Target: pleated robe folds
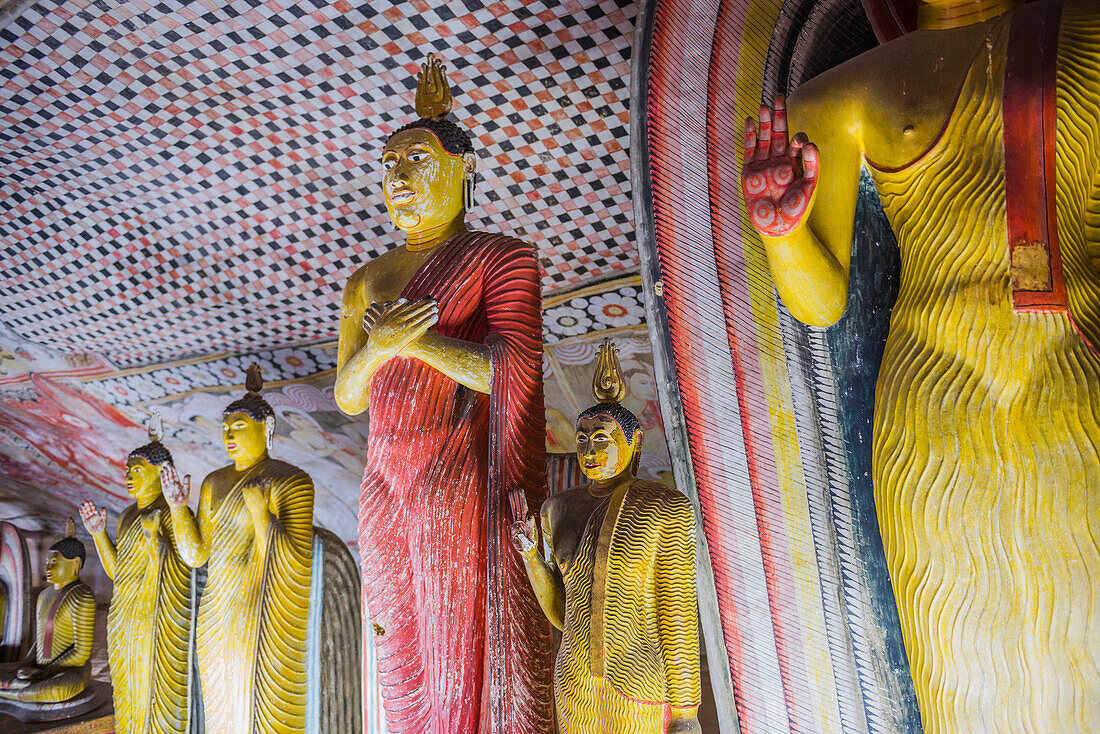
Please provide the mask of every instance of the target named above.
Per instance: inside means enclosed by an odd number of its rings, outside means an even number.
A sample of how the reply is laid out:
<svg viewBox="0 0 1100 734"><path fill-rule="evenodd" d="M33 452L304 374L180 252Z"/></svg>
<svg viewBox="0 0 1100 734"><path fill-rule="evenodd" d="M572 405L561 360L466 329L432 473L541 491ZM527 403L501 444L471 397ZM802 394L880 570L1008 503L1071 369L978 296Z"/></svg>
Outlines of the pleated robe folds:
<svg viewBox="0 0 1100 734"><path fill-rule="evenodd" d="M551 636L520 562L509 541L510 523L545 500L545 424L542 387L540 276L532 247L518 240L497 234L463 233L438 246L402 292L409 301L429 296L439 302L438 334L488 346L492 370L491 396L475 393L421 361L403 357L391 358L371 379L367 462L359 502L359 532L364 588L364 635L373 635L389 732L529 734L552 731L550 681Z"/></svg>
<svg viewBox="0 0 1100 734"><path fill-rule="evenodd" d="M137 505L128 506L119 519L117 537L117 567L112 598L107 619L107 639L117 734L183 734L188 731L190 708L188 684L190 673L189 645L191 630L191 570L179 556L171 531L168 508L162 496L142 511Z"/></svg>
<svg viewBox="0 0 1100 734"><path fill-rule="evenodd" d="M311 478L298 467L268 457L240 475L223 497L210 497L213 528L207 580L199 604L196 636L206 734L297 734L305 730L307 629L312 561L312 525L314 490ZM257 540L254 524L243 497L242 487L251 479L269 480L268 508L274 515L266 548ZM237 476L233 466L214 471L206 480L214 487L220 484L218 475Z"/></svg>

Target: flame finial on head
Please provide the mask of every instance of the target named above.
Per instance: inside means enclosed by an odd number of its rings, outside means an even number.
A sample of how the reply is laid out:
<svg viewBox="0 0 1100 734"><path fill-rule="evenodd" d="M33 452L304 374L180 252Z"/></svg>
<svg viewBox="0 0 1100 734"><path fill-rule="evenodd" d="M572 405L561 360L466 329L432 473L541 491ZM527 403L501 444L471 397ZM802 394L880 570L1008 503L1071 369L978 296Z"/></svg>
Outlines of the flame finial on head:
<svg viewBox="0 0 1100 734"><path fill-rule="evenodd" d="M156 410L151 410L147 425L147 433L151 443L159 443L164 436L164 429L163 418L160 412Z"/></svg>
<svg viewBox="0 0 1100 734"><path fill-rule="evenodd" d="M600 403L619 403L625 395L626 387L624 376L618 357L618 349L610 339L605 339L599 348L596 363L596 368L593 378L592 388L595 399Z"/></svg>
<svg viewBox="0 0 1100 734"><path fill-rule="evenodd" d="M451 112L453 107L453 99L450 85L445 72L446 68L438 57L433 53L429 53L426 62L422 65L421 70L417 77L417 89L415 99L415 110L417 115L424 119L432 119L441 118Z"/></svg>
<svg viewBox="0 0 1100 734"><path fill-rule="evenodd" d="M258 395L261 391L263 387L262 370L258 363L252 362L247 369L246 375L245 386L248 393Z"/></svg>
<svg viewBox="0 0 1100 734"><path fill-rule="evenodd" d="M66 519L66 529L65 527L66 538L75 538L76 534L76 524L74 518L70 517Z"/></svg>

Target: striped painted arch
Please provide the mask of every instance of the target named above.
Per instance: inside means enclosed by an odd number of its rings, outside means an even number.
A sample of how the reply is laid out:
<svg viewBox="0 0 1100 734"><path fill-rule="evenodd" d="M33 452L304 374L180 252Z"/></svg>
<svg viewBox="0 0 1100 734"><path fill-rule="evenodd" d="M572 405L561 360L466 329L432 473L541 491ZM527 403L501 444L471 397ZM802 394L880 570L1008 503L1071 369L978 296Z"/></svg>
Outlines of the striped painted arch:
<svg viewBox="0 0 1100 734"><path fill-rule="evenodd" d="M700 608L712 681L723 733L826 732L920 732L921 727L874 511L870 473L871 416L875 380L898 280L898 249L869 180L861 184L848 313L829 329L811 329L795 321L776 298L762 244L744 215L739 176L744 121L761 103L907 29L909 9L889 0L866 9L856 0L651 0L642 5L635 43L632 108L634 207L648 318L668 440L679 485L694 494L703 530L699 551Z"/></svg>

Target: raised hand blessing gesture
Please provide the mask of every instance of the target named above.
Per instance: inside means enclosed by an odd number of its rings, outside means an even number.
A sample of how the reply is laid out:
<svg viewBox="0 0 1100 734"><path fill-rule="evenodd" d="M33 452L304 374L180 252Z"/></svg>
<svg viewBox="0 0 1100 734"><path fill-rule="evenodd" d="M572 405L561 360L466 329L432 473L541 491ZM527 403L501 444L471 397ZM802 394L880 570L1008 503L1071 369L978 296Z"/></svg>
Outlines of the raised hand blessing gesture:
<svg viewBox="0 0 1100 734"><path fill-rule="evenodd" d="M170 507L185 507L188 502L190 490L190 475L186 476L181 480L174 466L168 463L161 470L162 491L166 501Z"/></svg>
<svg viewBox="0 0 1100 734"><path fill-rule="evenodd" d="M96 508L92 502L85 500L80 507L80 515L84 526L89 534L93 535L105 531L106 525L106 510Z"/></svg>
<svg viewBox="0 0 1100 734"><path fill-rule="evenodd" d="M761 104L759 115L759 130L756 122L750 118L746 119L744 162L742 173L742 188L748 215L754 227L763 235L773 237L787 236L803 222L810 208L818 176L818 150L801 132L788 143L785 103L783 96L777 95L774 111Z"/></svg>

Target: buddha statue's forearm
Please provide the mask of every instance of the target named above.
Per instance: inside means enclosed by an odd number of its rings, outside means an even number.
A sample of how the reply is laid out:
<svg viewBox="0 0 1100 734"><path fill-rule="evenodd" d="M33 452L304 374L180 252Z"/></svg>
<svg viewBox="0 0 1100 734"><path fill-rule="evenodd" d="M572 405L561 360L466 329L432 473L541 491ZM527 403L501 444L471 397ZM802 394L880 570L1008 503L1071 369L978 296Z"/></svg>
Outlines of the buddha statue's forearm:
<svg viewBox="0 0 1100 734"><path fill-rule="evenodd" d="M386 357L371 349L369 343L356 353L339 371L334 387L334 399L341 411L349 415L359 415L369 408L369 390L371 378L376 370L386 361Z"/></svg>
<svg viewBox="0 0 1100 734"><path fill-rule="evenodd" d="M177 550L185 563L192 568L197 568L205 564L209 556L210 550L209 545L201 532L196 519L188 507L184 506L171 506L170 513L172 524L172 530L175 537Z"/></svg>
<svg viewBox="0 0 1100 734"><path fill-rule="evenodd" d="M847 301L848 281L847 267L839 261L832 251L816 237L809 225L804 224L785 237L762 237L767 252L770 270L778 293L790 312L801 322L814 326L827 326L836 322L844 313Z"/></svg>
<svg viewBox="0 0 1100 734"><path fill-rule="evenodd" d="M560 577L541 559L536 548L521 553L528 577L540 605L549 621L559 630L564 631L565 601L565 589Z"/></svg>
<svg viewBox="0 0 1100 734"><path fill-rule="evenodd" d="M442 336L433 331L429 331L402 350L401 355L420 360L470 389L488 395L491 391L491 366L488 349L485 345Z"/></svg>
<svg viewBox="0 0 1100 734"><path fill-rule="evenodd" d="M115 545L110 539L105 529L91 534L104 569L109 578L114 580L116 576L117 566L117 550Z"/></svg>

